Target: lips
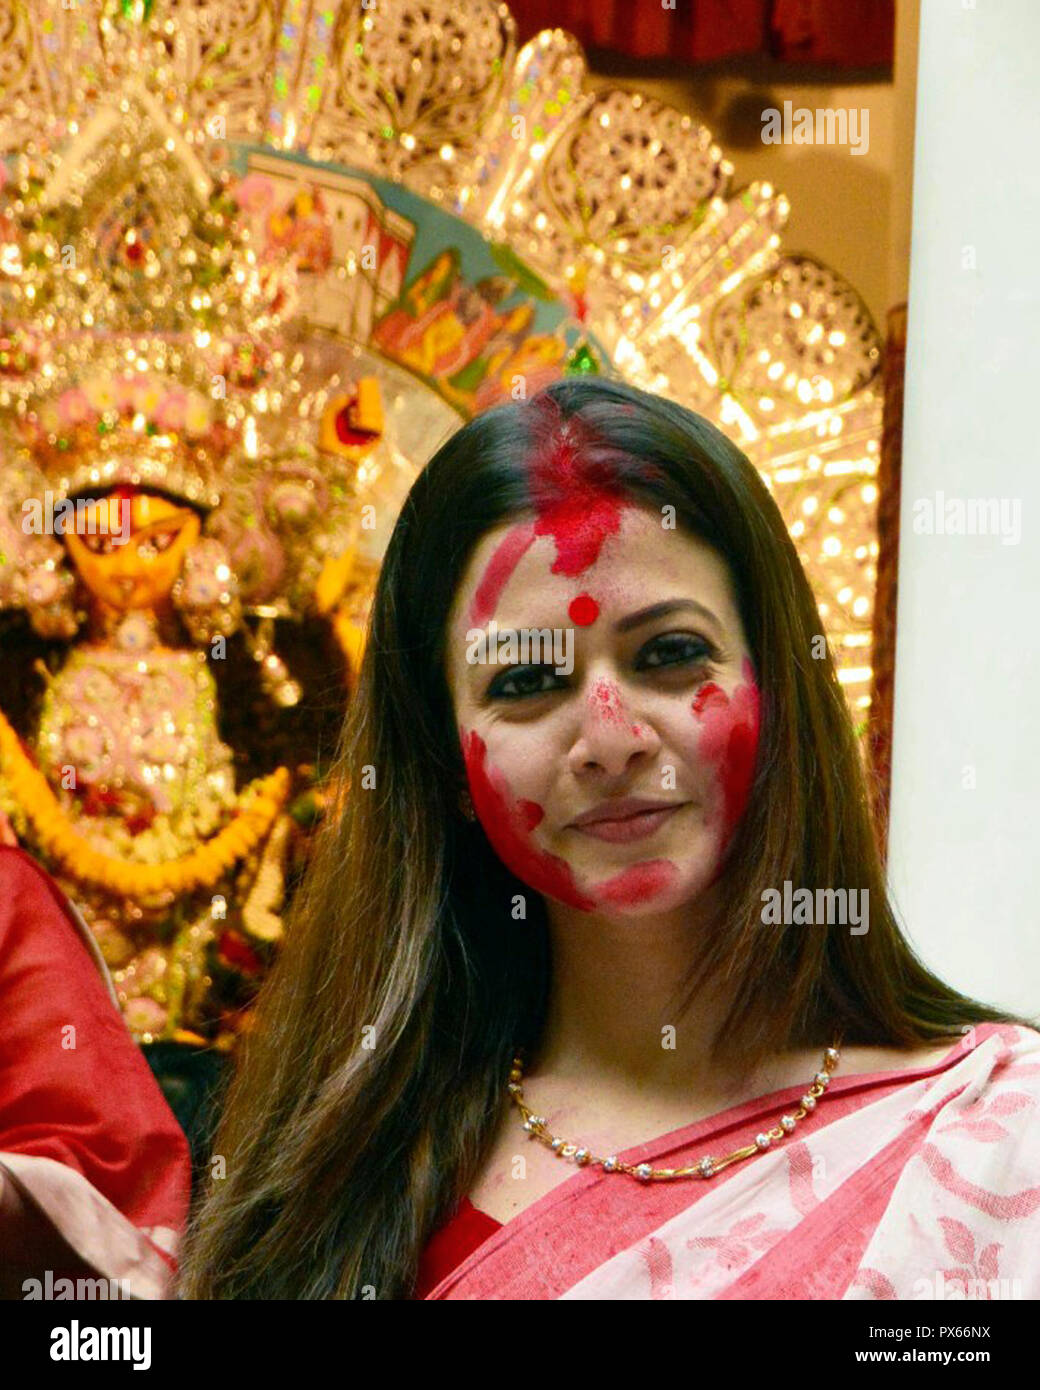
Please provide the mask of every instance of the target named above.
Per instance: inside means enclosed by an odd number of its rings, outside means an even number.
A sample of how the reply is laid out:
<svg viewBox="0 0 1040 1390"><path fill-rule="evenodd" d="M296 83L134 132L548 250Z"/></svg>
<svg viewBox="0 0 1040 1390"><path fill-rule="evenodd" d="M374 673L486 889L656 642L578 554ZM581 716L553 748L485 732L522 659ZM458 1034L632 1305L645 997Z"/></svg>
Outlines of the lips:
<svg viewBox="0 0 1040 1390"><path fill-rule="evenodd" d="M635 798L626 798L602 803L579 816L571 823L574 827L581 828L606 821L618 821L639 815L677 808L681 803L677 803Z"/></svg>
<svg viewBox="0 0 1040 1390"><path fill-rule="evenodd" d="M616 843L638 840L653 834L687 803L675 803L629 799L605 803L584 814L572 823L572 828L598 839Z"/></svg>

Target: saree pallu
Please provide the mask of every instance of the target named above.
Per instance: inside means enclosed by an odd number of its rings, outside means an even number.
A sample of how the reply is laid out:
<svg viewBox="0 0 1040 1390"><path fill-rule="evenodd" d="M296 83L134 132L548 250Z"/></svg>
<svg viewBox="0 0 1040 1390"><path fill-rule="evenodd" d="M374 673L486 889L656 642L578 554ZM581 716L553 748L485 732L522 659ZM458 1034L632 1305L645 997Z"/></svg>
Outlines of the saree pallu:
<svg viewBox="0 0 1040 1390"><path fill-rule="evenodd" d="M924 1068L856 1076L836 1074L817 1109L790 1138L706 1180L697 1178L648 1183L584 1168L501 1227L426 1295L431 1299L980 1299L1040 1297L1040 1032L1020 1026L980 1023L936 1063ZM797 1102L805 1087L793 1087L755 1100L621 1154L623 1161L673 1167L689 1164L707 1153L720 1157L751 1142Z"/></svg>
<svg viewBox="0 0 1040 1390"><path fill-rule="evenodd" d="M124 1296L159 1299L168 1293L176 1270L176 1251L188 1211L190 1172L187 1144L145 1060L134 1043L118 1010L111 978L89 929L49 876L21 849L0 845L0 1179L11 1181L26 1200L38 1208L75 1254L102 1277L121 1282Z"/></svg>

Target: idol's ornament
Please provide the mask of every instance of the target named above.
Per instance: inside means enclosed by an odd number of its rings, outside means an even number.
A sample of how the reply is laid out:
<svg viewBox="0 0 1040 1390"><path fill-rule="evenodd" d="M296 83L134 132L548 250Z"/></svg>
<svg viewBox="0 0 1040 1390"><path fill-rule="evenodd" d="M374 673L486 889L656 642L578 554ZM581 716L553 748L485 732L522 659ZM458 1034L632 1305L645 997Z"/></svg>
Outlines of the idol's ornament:
<svg viewBox="0 0 1040 1390"><path fill-rule="evenodd" d="M413 475L460 420L570 372L609 371L690 405L736 438L773 491L809 573L851 707L864 719L869 705L881 406L879 337L858 295L834 270L780 248L789 204L769 183L733 187L733 168L704 126L638 91L588 89L582 49L569 34L546 30L519 51L508 6L491 0L343 0L316 7L308 0L100 0L90 14L56 0L0 0L0 563L0 784L8 819L83 906L111 964L137 1037L229 1041L281 931L282 912L323 794L318 738L303 716L312 686L329 695L322 632L349 673L356 668L378 563Z"/></svg>
<svg viewBox="0 0 1040 1390"><path fill-rule="evenodd" d="M506 246L396 181L280 149L248 106L273 69L255 44L247 56L238 39L269 32L231 7L101 3L97 28L46 0L47 22L31 25L19 4L0 0L0 636L0 807L18 839L48 865L87 917L113 971L128 1023L156 1064L157 1048L231 1044L272 955L323 804L344 793L326 766L358 663L377 569L401 502L419 467L464 417L571 371L596 370L606 359L569 287L555 291ZM250 97L234 93L248 66Z"/></svg>
<svg viewBox="0 0 1040 1390"><path fill-rule="evenodd" d="M880 337L858 293L837 271L780 244L790 209L784 193L765 181L736 185L733 167L709 130L688 115L632 89L590 88L582 47L562 30L545 30L520 49L508 5L497 0L206 0L98 0L96 24L56 0L0 0L0 154L21 148L45 125L65 130L102 91L122 91L133 74L157 69L143 45L162 48L163 81L195 120L235 144L238 172L252 175L248 210L266 253L301 252L301 308L320 330L365 346L379 364L395 363L409 416L432 411L434 395L465 416L567 371L614 370L635 384L671 396L713 420L737 440L771 487L813 584L851 708L862 725L870 706L882 402ZM554 311L561 302L570 307L569 325Z"/></svg>
<svg viewBox="0 0 1040 1390"><path fill-rule="evenodd" d="M297 266L291 256L260 265L244 230L231 176L206 170L180 126L141 86L97 110L61 152L22 154L0 190L0 420L4 505L0 512L0 609L21 610L51 658L37 665L46 685L30 728L20 731L0 712L0 799L14 834L47 864L86 917L112 970L128 1025L139 1040L231 1041L251 979L259 976L279 936L287 855L316 793L307 767L286 764L242 783L232 749L223 739L216 672L236 643L256 665L255 693L276 710L292 710L304 693L275 647L276 627L331 609L337 571L350 556L357 474L383 433L378 383L332 378L308 393L303 350L291 337Z"/></svg>

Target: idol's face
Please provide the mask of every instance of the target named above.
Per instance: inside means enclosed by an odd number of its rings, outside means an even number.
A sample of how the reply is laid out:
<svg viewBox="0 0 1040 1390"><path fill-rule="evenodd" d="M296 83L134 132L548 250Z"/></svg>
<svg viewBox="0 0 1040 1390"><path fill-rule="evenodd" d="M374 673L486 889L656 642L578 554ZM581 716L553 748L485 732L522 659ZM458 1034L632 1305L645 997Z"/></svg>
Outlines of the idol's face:
<svg viewBox="0 0 1040 1390"><path fill-rule="evenodd" d="M668 911L695 900L716 877L749 795L758 737L760 697L727 565L711 548L677 529L667 529L658 513L621 502L593 540L597 520L571 516L569 536L522 520L484 536L466 570L449 618L446 667L473 806L492 847L518 878L547 897L585 911L630 917ZM529 638L528 648L506 642L509 629Z"/></svg>
<svg viewBox="0 0 1040 1390"><path fill-rule="evenodd" d="M82 534L77 529L66 534L66 544L77 571L94 597L118 612L157 609L166 602L183 565L187 551L199 536L200 522L195 512L154 493L138 492L131 496L114 496L91 502L86 509Z"/></svg>

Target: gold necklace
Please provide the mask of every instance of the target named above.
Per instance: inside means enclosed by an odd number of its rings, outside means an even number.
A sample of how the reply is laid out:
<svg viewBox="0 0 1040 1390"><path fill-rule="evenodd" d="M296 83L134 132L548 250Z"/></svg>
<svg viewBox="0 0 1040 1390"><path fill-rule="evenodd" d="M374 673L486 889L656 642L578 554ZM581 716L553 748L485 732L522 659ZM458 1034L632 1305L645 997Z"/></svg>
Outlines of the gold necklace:
<svg viewBox="0 0 1040 1390"><path fill-rule="evenodd" d="M774 1142L786 1138L795 1130L797 1122L815 1110L818 1101L824 1094L840 1058L838 1042L824 1051L822 1069L814 1077L795 1110L782 1116L775 1126L758 1134L754 1142L723 1157L705 1156L690 1166L676 1169L654 1168L648 1163L633 1165L621 1162L617 1156L597 1157L586 1147L576 1145L552 1134L546 1127L546 1118L532 1112L525 1104L522 1091L523 1065L521 1053L513 1057L508 1086L509 1096L523 1116L523 1127L529 1137L547 1145L557 1156L571 1160L580 1166L599 1165L607 1173L626 1173L644 1182L690 1177L710 1178L731 1164L751 1157L770 1148Z"/></svg>

